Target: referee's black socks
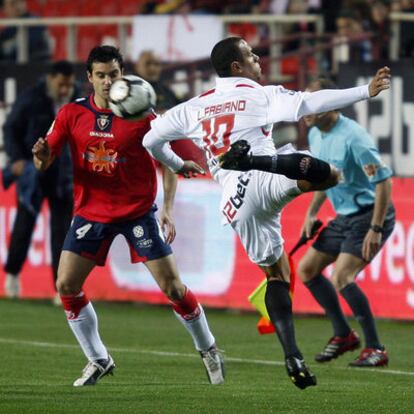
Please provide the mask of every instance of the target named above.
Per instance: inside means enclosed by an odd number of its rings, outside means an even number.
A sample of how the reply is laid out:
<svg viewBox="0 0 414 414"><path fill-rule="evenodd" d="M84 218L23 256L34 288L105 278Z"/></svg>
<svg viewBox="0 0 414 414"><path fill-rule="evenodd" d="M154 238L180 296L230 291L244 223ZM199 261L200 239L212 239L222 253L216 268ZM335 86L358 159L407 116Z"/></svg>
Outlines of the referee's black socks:
<svg viewBox="0 0 414 414"><path fill-rule="evenodd" d="M325 311L333 326L335 336L344 337L348 336L351 330L351 329L341 308L336 290L330 280L329 280L321 274L304 283L318 303Z"/></svg>
<svg viewBox="0 0 414 414"><path fill-rule="evenodd" d="M367 298L363 292L356 283L351 283L339 291L350 307L355 317L360 324L363 330L366 342L366 347L368 348L381 349L381 344L377 332L373 315Z"/></svg>
<svg viewBox="0 0 414 414"><path fill-rule="evenodd" d="M268 282L265 297L265 302L267 310L283 348L286 358L293 356L303 358L297 346L295 336L292 308L292 303L289 292L289 283L281 281L273 280Z"/></svg>

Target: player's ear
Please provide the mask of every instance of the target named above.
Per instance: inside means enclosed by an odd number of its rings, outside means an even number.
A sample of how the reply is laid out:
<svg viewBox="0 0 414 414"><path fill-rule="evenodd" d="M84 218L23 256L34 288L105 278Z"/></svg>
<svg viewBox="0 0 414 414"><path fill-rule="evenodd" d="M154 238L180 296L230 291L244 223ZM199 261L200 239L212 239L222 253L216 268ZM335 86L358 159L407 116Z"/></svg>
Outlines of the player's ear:
<svg viewBox="0 0 414 414"><path fill-rule="evenodd" d="M87 77L89 82L92 83L92 73L87 70Z"/></svg>
<svg viewBox="0 0 414 414"><path fill-rule="evenodd" d="M243 69L239 61L233 61L230 66L232 74L234 75L238 75L242 73Z"/></svg>

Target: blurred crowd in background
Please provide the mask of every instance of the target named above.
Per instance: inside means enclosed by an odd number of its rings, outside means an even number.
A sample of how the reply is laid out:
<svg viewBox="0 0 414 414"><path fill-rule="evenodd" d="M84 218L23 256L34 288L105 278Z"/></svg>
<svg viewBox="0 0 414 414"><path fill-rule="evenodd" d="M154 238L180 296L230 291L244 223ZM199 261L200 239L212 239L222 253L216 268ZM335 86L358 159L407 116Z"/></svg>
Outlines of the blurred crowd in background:
<svg viewBox="0 0 414 414"><path fill-rule="evenodd" d="M281 15L292 14L318 14L323 16L325 33L347 36L371 32L376 35L371 42L362 42L352 54L352 58L361 61L371 61L373 57L382 58L388 56L390 36L390 12L414 12L414 0L228 0L224 2L220 0L126 0L122 2L92 0L88 1L76 0L2 0L0 17L8 18L52 17L75 16L101 16L183 14L189 13L202 15L211 14ZM64 58L56 53L60 45L50 43L45 26L30 27L30 60L43 60L51 58ZM267 26L254 25L250 23L230 24L230 29L247 38L256 47L269 37ZM16 61L16 51L12 40L16 33L16 27L6 27L0 34L0 61ZM400 57L411 57L413 53L414 35L414 22L400 22L401 42ZM287 32L293 33L310 32L316 30L309 23L294 24ZM53 37L58 37L63 28L48 28ZM85 38L93 36L84 28L80 28L79 35ZM295 47L295 43L286 45L287 50Z"/></svg>

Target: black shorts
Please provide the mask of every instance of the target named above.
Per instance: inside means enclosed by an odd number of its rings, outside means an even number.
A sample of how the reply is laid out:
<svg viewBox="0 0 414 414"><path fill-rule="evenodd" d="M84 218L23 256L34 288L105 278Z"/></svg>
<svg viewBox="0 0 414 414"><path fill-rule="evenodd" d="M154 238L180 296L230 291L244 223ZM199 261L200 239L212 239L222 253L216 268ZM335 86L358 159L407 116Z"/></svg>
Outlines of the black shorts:
<svg viewBox="0 0 414 414"><path fill-rule="evenodd" d="M160 258L170 255L172 252L170 245L166 244L162 231L154 213L158 209L154 205L153 208L146 214L133 220L117 223L103 223L91 221L79 216L75 216L73 220L70 228L66 236L62 250L67 250L94 261L99 267L104 265L112 242L117 235L122 234L128 242L130 253L132 263L143 262Z"/></svg>
<svg viewBox="0 0 414 414"><path fill-rule="evenodd" d="M370 227L373 211L373 205L357 213L349 215L338 215L321 231L313 245L316 250L330 255L336 257L341 253L348 253L363 259L362 254L362 249L363 241ZM382 237L381 248L393 230L395 223L395 210L392 204L388 209L383 226L384 230Z"/></svg>

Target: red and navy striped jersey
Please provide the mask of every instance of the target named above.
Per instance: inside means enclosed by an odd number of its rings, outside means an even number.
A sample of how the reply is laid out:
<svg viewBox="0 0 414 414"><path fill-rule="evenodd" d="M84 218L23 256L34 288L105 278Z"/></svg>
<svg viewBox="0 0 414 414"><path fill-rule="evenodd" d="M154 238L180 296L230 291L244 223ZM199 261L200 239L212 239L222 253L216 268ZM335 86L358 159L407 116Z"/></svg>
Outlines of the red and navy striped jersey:
<svg viewBox="0 0 414 414"><path fill-rule="evenodd" d="M94 103L93 94L88 98L83 98L66 105L61 109L48 133L47 139L53 155L58 155L66 142L70 145L74 170L74 184L75 214L90 220L105 223L125 221L139 217L149 211L155 199L157 188L155 167L152 159L142 145L143 137L150 128L150 121L155 117L151 115L141 120L130 121L115 116L112 111L99 108Z"/></svg>

